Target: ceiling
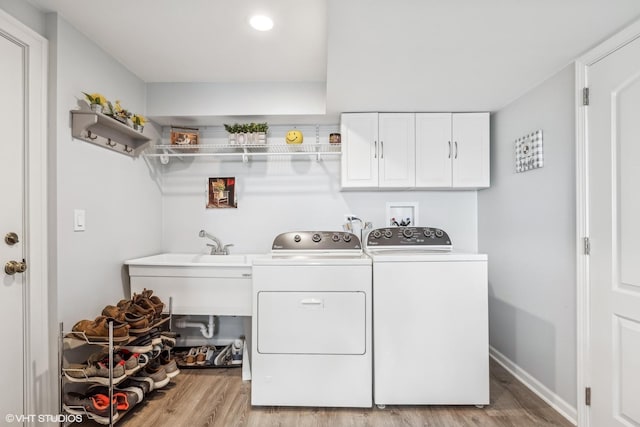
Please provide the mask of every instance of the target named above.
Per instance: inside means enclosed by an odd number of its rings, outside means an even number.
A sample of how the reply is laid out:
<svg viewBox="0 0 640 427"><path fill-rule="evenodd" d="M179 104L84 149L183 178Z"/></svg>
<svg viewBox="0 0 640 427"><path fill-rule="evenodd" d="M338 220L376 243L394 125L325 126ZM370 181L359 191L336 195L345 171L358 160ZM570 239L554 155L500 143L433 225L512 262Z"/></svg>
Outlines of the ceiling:
<svg viewBox="0 0 640 427"><path fill-rule="evenodd" d="M146 82L206 82L229 83L258 82L327 82L327 111L496 111L569 64L581 54L640 17L640 0L244 0L100 0L28 0L43 11L55 11ZM258 12L270 15L275 21L274 29L264 34L247 26L248 16Z"/></svg>

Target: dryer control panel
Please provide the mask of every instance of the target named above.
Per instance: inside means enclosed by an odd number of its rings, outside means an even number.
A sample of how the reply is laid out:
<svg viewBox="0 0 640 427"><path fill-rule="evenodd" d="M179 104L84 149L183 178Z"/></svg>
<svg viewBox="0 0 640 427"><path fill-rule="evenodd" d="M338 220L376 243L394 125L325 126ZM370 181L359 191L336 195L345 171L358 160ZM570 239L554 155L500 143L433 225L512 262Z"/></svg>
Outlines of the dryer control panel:
<svg viewBox="0 0 640 427"><path fill-rule="evenodd" d="M452 251L452 246L451 241L447 233L441 229L430 227L391 227L389 228L381 228L372 230L368 235L366 242L366 248L369 250L386 250L435 251Z"/></svg>
<svg viewBox="0 0 640 427"><path fill-rule="evenodd" d="M356 250L361 251L361 244L360 240L355 234L347 232L329 231L296 231L279 234L274 240L272 247L272 251L310 251L339 252L347 250L351 251Z"/></svg>

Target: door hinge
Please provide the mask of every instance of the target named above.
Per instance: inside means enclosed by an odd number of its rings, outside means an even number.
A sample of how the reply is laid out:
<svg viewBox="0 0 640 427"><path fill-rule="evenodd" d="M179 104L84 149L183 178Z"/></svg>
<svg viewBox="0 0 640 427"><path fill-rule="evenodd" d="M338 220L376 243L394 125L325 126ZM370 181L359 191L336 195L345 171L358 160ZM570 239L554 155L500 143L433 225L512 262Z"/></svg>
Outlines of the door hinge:
<svg viewBox="0 0 640 427"><path fill-rule="evenodd" d="M589 89L588 87L584 87L583 90L583 105L588 107L590 99L589 96Z"/></svg>
<svg viewBox="0 0 640 427"><path fill-rule="evenodd" d="M590 239L589 237L585 237L583 238L584 248L584 254L586 255L590 255L591 244L590 243Z"/></svg>
<svg viewBox="0 0 640 427"><path fill-rule="evenodd" d="M586 406L590 406L591 404L591 387L586 387L585 390L585 404Z"/></svg>

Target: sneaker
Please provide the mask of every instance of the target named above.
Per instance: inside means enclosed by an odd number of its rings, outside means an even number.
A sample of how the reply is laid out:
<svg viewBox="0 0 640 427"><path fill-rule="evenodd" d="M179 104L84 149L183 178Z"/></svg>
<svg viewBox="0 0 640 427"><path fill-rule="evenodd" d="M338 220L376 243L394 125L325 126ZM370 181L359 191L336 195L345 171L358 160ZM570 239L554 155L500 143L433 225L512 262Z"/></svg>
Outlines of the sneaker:
<svg viewBox="0 0 640 427"><path fill-rule="evenodd" d="M140 401L152 391L154 384L152 379L147 377L139 379L129 378L124 381L120 384L118 386L119 389L126 390L131 388L140 390L142 392L142 396L140 399Z"/></svg>
<svg viewBox="0 0 640 427"><path fill-rule="evenodd" d="M170 380L166 373L165 369L161 366L157 360L152 360L146 367L135 374L130 378L134 379L138 379L151 378L154 384L153 388L154 390L162 388L168 384Z"/></svg>
<svg viewBox="0 0 640 427"><path fill-rule="evenodd" d="M94 382L105 385L109 385L109 372L108 363L106 364L100 361L85 364L71 364L66 368L63 369L65 377L70 381L75 382ZM124 363L121 362L113 366L113 382L118 383L126 378Z"/></svg>
<svg viewBox="0 0 640 427"><path fill-rule="evenodd" d="M178 375L180 371L175 360L171 355L170 350L164 349L159 356L160 365L165 369L166 374L169 378L173 378Z"/></svg>
<svg viewBox="0 0 640 427"><path fill-rule="evenodd" d="M109 416L109 408L111 408L112 417L114 422L118 418L118 414L116 405L110 405L108 395L101 394L97 394L90 396L86 396L79 393L71 392L65 394L63 398L63 409L70 414L79 415L85 415L99 423L106 424L110 423Z"/></svg>
<svg viewBox="0 0 640 427"><path fill-rule="evenodd" d="M151 337L149 334L145 334L138 337L132 341L120 347L127 350L133 353L146 353L152 351L153 347Z"/></svg>
<svg viewBox="0 0 640 427"><path fill-rule="evenodd" d="M216 357L214 361L214 365L217 366L221 366L230 365L232 360L231 351L232 344L229 344L222 350L220 352Z"/></svg>
<svg viewBox="0 0 640 427"><path fill-rule="evenodd" d="M131 408L143 400L144 395L142 389L135 387L131 387L123 388L121 385L113 388L113 397L118 411L125 411ZM98 385L93 385L88 388L86 394L87 396L98 395L102 395L109 396L109 390L108 386Z"/></svg>
<svg viewBox="0 0 640 427"><path fill-rule="evenodd" d="M90 341L98 341L103 342L109 340L109 323L113 322L113 342L125 342L129 340L129 325L128 325L113 318L104 316L100 316L93 320L82 320L76 323L72 328L73 336Z"/></svg>
<svg viewBox="0 0 640 427"><path fill-rule="evenodd" d="M153 345L160 345L162 344L162 340L160 330L157 328L151 328L149 332L152 342Z"/></svg>
<svg viewBox="0 0 640 427"><path fill-rule="evenodd" d="M127 376L131 374L137 370L139 365L138 361L139 355L122 348L114 351L113 358L114 366L120 363L123 363ZM93 354L88 359L88 363L101 362L108 367L109 358L108 351L103 350Z"/></svg>

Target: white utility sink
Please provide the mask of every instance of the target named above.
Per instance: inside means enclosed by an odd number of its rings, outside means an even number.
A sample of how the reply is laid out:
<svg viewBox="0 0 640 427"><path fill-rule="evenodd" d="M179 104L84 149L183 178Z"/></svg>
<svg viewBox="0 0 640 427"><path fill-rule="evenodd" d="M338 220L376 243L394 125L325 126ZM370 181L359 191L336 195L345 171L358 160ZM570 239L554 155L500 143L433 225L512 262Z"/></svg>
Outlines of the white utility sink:
<svg viewBox="0 0 640 427"><path fill-rule="evenodd" d="M174 314L195 315L221 315L250 316L252 304L251 294L252 284L252 260L261 254L243 254L221 255L178 253L164 253L125 261L129 271L131 293L141 293L145 288L153 290L165 303L170 297L173 303L172 310Z"/></svg>
<svg viewBox="0 0 640 427"><path fill-rule="evenodd" d="M125 265L136 266L191 266L195 267L202 266L251 266L252 259L260 255L254 254L211 255L207 254L173 253L164 253L125 261Z"/></svg>

